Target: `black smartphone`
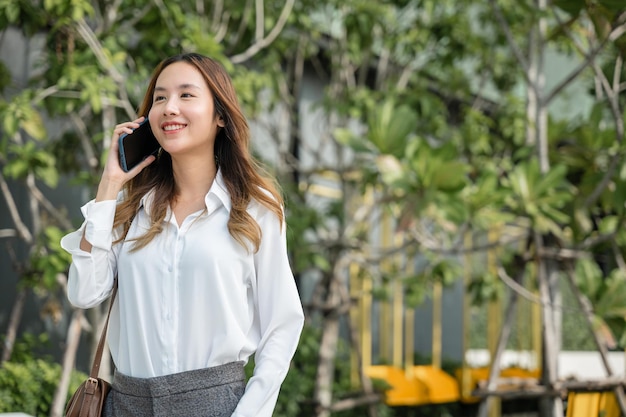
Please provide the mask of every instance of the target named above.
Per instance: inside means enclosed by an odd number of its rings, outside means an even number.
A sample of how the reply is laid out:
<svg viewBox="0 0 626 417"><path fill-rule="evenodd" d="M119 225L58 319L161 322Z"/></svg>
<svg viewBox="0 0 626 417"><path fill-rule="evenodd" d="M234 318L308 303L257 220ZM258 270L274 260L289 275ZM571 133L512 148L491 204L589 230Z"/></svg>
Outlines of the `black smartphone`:
<svg viewBox="0 0 626 417"><path fill-rule="evenodd" d="M146 118L141 122L139 127L133 130L132 134L122 134L119 138L119 159L121 167L126 173L147 157L156 153L160 147L158 142L152 132L148 119Z"/></svg>

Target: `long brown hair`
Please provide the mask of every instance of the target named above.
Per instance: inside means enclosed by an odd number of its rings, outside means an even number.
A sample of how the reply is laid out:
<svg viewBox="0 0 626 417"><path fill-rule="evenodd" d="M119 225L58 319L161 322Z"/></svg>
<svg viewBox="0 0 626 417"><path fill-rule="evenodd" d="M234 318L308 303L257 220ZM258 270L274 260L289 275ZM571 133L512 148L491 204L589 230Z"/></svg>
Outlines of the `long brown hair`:
<svg viewBox="0 0 626 417"><path fill-rule="evenodd" d="M170 57L162 61L154 70L138 114L147 117L153 102L153 95L158 77L166 66L182 61L193 65L203 76L213 96L215 113L213 116L221 116L225 123L224 127L218 131L215 141L214 150L217 165L222 175L231 198L232 206L228 223L228 231L234 239L246 248L250 242L256 253L260 245L262 236L260 227L247 211L248 205L253 199L269 209L278 217L281 226L283 222L282 198L273 180L265 174L260 165L249 152L249 127L240 107L231 79L222 65L211 58L194 53L188 53ZM137 250L147 245L162 229L162 224L167 212L167 208L174 200L176 195L171 156L162 149L156 161L151 164L125 185L124 199L117 205L113 228L122 227L122 235L115 243L124 240L139 206L141 198L150 190L154 190L154 199L151 208L151 226L145 234L136 238L132 251Z"/></svg>

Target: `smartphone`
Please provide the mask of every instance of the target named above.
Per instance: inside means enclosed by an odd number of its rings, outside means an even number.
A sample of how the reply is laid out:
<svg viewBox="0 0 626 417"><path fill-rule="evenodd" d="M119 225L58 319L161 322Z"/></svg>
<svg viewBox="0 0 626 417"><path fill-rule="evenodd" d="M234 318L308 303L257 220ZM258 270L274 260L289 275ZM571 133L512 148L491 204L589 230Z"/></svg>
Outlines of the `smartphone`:
<svg viewBox="0 0 626 417"><path fill-rule="evenodd" d="M154 154L159 150L160 146L151 129L148 118L141 122L139 127L133 130L132 134L122 134L119 138L119 159L121 167L126 173L147 157Z"/></svg>

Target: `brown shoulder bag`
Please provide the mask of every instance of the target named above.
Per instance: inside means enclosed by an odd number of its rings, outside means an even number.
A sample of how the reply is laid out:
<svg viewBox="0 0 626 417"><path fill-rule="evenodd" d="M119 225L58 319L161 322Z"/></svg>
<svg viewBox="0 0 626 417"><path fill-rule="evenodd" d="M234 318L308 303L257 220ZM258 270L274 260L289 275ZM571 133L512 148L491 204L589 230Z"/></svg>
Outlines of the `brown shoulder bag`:
<svg viewBox="0 0 626 417"><path fill-rule="evenodd" d="M69 400L66 406L65 413L65 417L92 417L101 416L104 408L106 397L111 388L110 383L103 379L98 377L109 320L112 308L117 292L117 281L114 286L106 319L99 341L90 374L88 379L82 383Z"/></svg>

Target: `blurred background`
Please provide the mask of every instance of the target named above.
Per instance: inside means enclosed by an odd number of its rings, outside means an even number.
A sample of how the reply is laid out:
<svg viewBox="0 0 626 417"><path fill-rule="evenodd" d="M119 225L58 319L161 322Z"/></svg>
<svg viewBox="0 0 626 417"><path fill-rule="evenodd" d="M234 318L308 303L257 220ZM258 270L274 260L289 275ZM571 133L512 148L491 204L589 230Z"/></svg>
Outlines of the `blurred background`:
<svg viewBox="0 0 626 417"><path fill-rule="evenodd" d="M86 311L72 309L64 295L70 258L59 246L60 237L81 225L80 206L94 196L114 125L134 118L152 70L161 59L180 52L199 52L222 61L233 78L251 128L251 150L278 179L285 195L290 256L308 322L278 402L275 416L355 417L360 416L522 416L615 417L624 414L624 349L626 345L626 213L625 120L626 110L626 4L621 0L280 0L178 0L0 0L0 412L23 412L33 416L61 416L68 396L87 373L106 306ZM107 359L102 373L110 375L112 366Z"/></svg>

